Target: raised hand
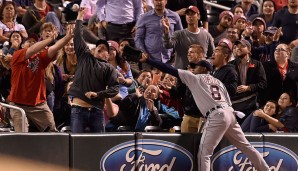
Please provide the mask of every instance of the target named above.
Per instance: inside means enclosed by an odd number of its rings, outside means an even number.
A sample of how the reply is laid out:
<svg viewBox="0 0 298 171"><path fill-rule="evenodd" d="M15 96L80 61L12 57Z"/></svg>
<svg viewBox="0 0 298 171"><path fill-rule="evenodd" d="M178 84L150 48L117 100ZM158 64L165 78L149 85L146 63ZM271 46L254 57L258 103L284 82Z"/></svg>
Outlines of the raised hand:
<svg viewBox="0 0 298 171"><path fill-rule="evenodd" d="M49 37L52 38L54 40L57 38L58 34L59 33L57 28L55 27L54 26L52 33L53 34Z"/></svg>
<svg viewBox="0 0 298 171"><path fill-rule="evenodd" d="M144 79L141 84L144 88L147 88L150 84L151 86L152 80L151 79L147 77L147 78Z"/></svg>
<svg viewBox="0 0 298 171"><path fill-rule="evenodd" d="M175 12L177 12L179 16L184 16L187 9L188 8L183 8L177 11Z"/></svg>
<svg viewBox="0 0 298 171"><path fill-rule="evenodd" d="M88 9L84 7L80 7L80 8L78 12L77 20L83 20L85 14L87 10Z"/></svg>
<svg viewBox="0 0 298 171"><path fill-rule="evenodd" d="M71 25L67 25L67 29L66 36L68 36L72 38L74 35L74 25L70 24Z"/></svg>
<svg viewBox="0 0 298 171"><path fill-rule="evenodd" d="M278 41L281 35L282 36L283 35L282 31L282 27L279 27L278 29L273 36L273 41Z"/></svg>
<svg viewBox="0 0 298 171"><path fill-rule="evenodd" d="M168 17L162 17L161 21L164 29L164 33L167 34L169 33L170 25Z"/></svg>

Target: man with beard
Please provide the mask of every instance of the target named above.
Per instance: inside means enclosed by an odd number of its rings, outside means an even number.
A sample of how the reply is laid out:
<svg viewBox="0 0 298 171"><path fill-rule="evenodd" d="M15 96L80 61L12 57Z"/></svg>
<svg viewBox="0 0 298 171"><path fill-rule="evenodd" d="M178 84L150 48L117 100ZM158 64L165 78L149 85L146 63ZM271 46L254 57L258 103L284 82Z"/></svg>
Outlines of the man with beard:
<svg viewBox="0 0 298 171"><path fill-rule="evenodd" d="M257 97L259 92L265 89L267 85L265 72L262 64L258 61L251 58L251 44L247 40L244 39L236 41L234 44L235 48L235 57L237 58L229 63L233 64L238 74L238 82L235 96L231 98L233 106L235 110L243 112L247 117L253 111L257 109ZM242 123L243 120L238 120L239 123Z"/></svg>
<svg viewBox="0 0 298 171"><path fill-rule="evenodd" d="M175 54L175 67L181 69L182 69L186 68L189 63L187 59L187 51L190 45L194 44L198 44L202 46L204 50L205 56L211 56L214 49L214 45L212 36L203 28L199 28L198 26L198 22L200 18L200 13L197 7L193 6L190 6L185 12L186 16L186 20L188 24L187 28L180 31L178 31L174 32L172 36L170 36L170 23L168 19L167 18L163 18L162 23L164 27L163 41L165 47L168 48L174 48L176 53Z"/></svg>
<svg viewBox="0 0 298 171"><path fill-rule="evenodd" d="M289 44L293 41L297 39L298 39L298 0L288 0L288 4L287 8L283 8L276 12L272 25L273 26L278 27L276 28L282 27L282 31L283 35L280 38L280 42L282 43Z"/></svg>
<svg viewBox="0 0 298 171"><path fill-rule="evenodd" d="M209 32L212 36L214 39L214 44L218 44L219 40L225 37L226 37L227 33L226 30L232 25L233 21L233 19L234 15L229 11L224 11L220 13L219 18L219 24L215 25L209 27Z"/></svg>

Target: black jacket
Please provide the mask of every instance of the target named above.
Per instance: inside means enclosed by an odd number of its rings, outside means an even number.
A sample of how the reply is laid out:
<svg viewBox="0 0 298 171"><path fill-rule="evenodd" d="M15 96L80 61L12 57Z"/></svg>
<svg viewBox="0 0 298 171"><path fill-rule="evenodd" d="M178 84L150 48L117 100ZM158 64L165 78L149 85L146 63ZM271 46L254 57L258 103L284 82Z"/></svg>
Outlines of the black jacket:
<svg viewBox="0 0 298 171"><path fill-rule="evenodd" d="M289 106L291 107L287 107L283 113L283 114L279 120L281 122L282 122L288 132L298 132L298 108L296 107L295 107Z"/></svg>
<svg viewBox="0 0 298 171"><path fill-rule="evenodd" d="M201 112L198 108L193 97L191 92L188 87L184 84L182 83L180 79L178 79L176 87L174 86L171 88L170 92L171 98L176 99L180 99L183 108L184 114L190 116L198 118L199 117L203 117L202 113Z"/></svg>
<svg viewBox="0 0 298 171"><path fill-rule="evenodd" d="M251 91L246 92L242 93L237 93L230 99L233 101L239 100L239 99L250 96L254 94L256 94L256 96L259 92L264 90L267 86L266 76L265 73L262 63L256 60L252 59L250 59L250 63L248 68L247 71L246 81L246 85L250 86ZM236 58L236 59L230 62L230 64L233 64L238 74L238 82L237 86L241 85L240 73L238 67L241 61L239 58Z"/></svg>
<svg viewBox="0 0 298 171"><path fill-rule="evenodd" d="M225 86L228 92L230 97L233 97L236 93L237 86L238 80L238 74L235 69L235 66L230 64L227 64L218 69L219 70L215 70L210 74L212 75L216 78L220 80Z"/></svg>
<svg viewBox="0 0 298 171"><path fill-rule="evenodd" d="M73 83L70 88L68 94L78 98L94 106L98 107L102 109L104 104L104 98L109 98L113 97L119 93L119 84L117 80L117 72L113 66L109 64L105 61L95 58L91 53L85 42L82 37L82 21L77 20L74 33L75 33L74 40L74 45L76 56L77 54L78 63L75 74ZM89 91L96 92L98 97L89 99L84 94Z"/></svg>
<svg viewBox="0 0 298 171"><path fill-rule="evenodd" d="M280 96L283 92L288 92L292 95L297 99L298 97L297 93L298 81L298 64L294 63L289 60L288 61L288 71L287 71L285 79L283 80L278 68L277 63L274 61L267 62L263 63L264 68L266 73L267 81L267 89L265 90L260 94L262 99L262 103L264 103L269 100L278 100Z"/></svg>

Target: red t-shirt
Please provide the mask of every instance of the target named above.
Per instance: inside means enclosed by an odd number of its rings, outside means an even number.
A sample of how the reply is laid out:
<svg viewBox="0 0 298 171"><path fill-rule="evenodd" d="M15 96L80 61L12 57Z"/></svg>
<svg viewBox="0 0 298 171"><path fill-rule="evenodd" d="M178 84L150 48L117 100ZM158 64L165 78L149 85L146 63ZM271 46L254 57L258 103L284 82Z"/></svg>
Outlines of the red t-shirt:
<svg viewBox="0 0 298 171"><path fill-rule="evenodd" d="M26 53L27 49L22 49L17 51L13 54L11 66L12 73L11 76L11 91L8 99L12 102L26 105L30 105L34 106L41 103L46 101L46 97L45 74L45 69L51 61L52 59L48 57L48 50L47 48L32 56L28 60L24 60Z"/></svg>

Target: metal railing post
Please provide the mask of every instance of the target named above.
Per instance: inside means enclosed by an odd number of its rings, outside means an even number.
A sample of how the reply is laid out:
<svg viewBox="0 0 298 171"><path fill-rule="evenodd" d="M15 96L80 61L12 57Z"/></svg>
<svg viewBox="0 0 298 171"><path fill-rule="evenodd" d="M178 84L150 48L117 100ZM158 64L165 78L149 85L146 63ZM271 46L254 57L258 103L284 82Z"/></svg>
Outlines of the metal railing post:
<svg viewBox="0 0 298 171"><path fill-rule="evenodd" d="M206 4L211 6L214 7L224 10L226 10L230 11L231 9L231 8L218 4L211 2L210 2L206 0L202 1Z"/></svg>
<svg viewBox="0 0 298 171"><path fill-rule="evenodd" d="M25 123L26 117L26 116L25 112L22 108L7 104L3 103L0 102L0 105L5 107L8 108L18 110L21 112L22 116L22 132L25 132L25 125L26 121Z"/></svg>

